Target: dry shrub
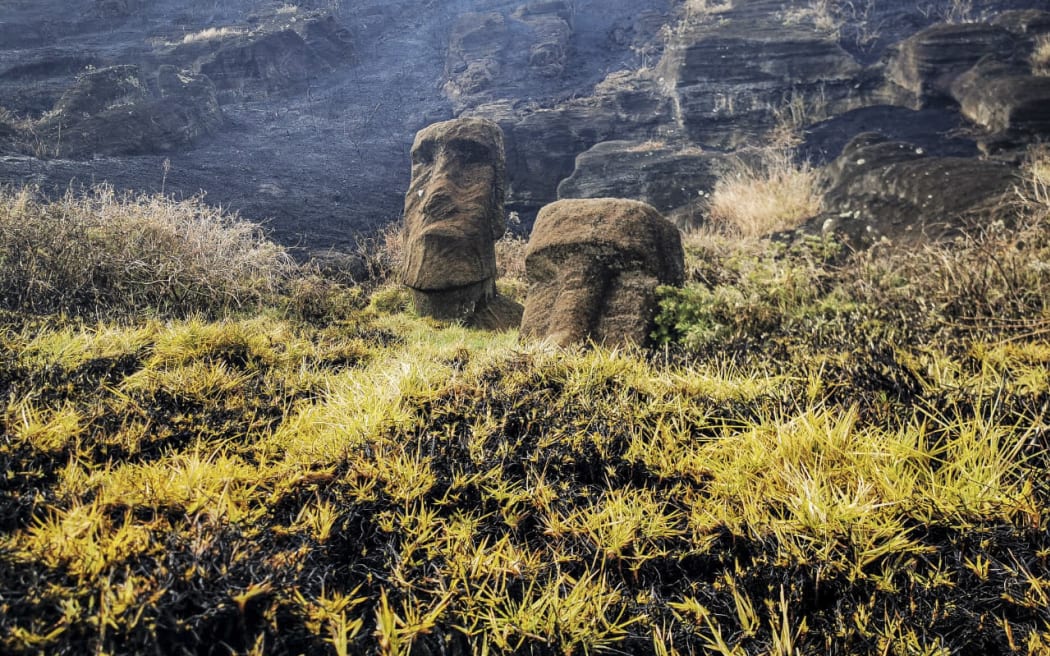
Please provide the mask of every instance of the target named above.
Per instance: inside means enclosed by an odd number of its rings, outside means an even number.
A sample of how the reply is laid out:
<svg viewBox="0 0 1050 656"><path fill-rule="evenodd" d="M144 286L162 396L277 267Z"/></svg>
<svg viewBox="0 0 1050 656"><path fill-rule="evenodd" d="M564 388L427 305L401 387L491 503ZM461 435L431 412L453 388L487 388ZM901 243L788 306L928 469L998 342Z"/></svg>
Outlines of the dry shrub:
<svg viewBox="0 0 1050 656"><path fill-rule="evenodd" d="M177 201L160 196L117 195L110 186L96 186L85 197L70 193L50 203L28 188L0 193L0 306L42 312L61 311L77 314L94 314L151 309L164 313L213 312L260 303L273 297L297 267L283 248L265 238L260 226L205 204L201 198Z"/></svg>
<svg viewBox="0 0 1050 656"><path fill-rule="evenodd" d="M731 10L733 7L733 0L687 0L685 6L686 16L690 18L698 18L721 13Z"/></svg>
<svg viewBox="0 0 1050 656"><path fill-rule="evenodd" d="M245 31L241 29L228 27L222 27L220 28L209 28L193 33L187 34L182 38L182 43L186 44L211 40L222 39L228 37L244 35Z"/></svg>
<svg viewBox="0 0 1050 656"><path fill-rule="evenodd" d="M637 143L634 145L626 149L626 152L651 152L663 149L667 147L668 143L664 140L650 139L646 141Z"/></svg>
<svg viewBox="0 0 1050 656"><path fill-rule="evenodd" d="M818 172L807 162L797 163L792 150L773 148L760 151L755 158L738 158L715 185L708 203L708 221L713 228L741 237L757 237L796 227L804 220L818 214L821 208L821 195L818 188Z"/></svg>
<svg viewBox="0 0 1050 656"><path fill-rule="evenodd" d="M951 0L948 7L942 13L944 21L950 23L968 23L976 21L975 8L973 0Z"/></svg>
<svg viewBox="0 0 1050 656"><path fill-rule="evenodd" d="M1050 36L1042 36L1037 40L1035 48L1032 55L1033 71L1036 75L1050 76Z"/></svg>
<svg viewBox="0 0 1050 656"><path fill-rule="evenodd" d="M356 254L363 260L368 276L369 281L357 281L381 284L396 277L404 261L404 240L405 230L403 222L397 221L387 225L373 235L357 237Z"/></svg>
<svg viewBox="0 0 1050 656"><path fill-rule="evenodd" d="M1024 169L1026 180L1026 185L1021 194L1021 198L1027 209L1028 213L1050 212L1050 145L1042 144L1033 147L1029 150Z"/></svg>
<svg viewBox="0 0 1050 656"><path fill-rule="evenodd" d="M805 6L789 9L784 12L783 19L786 24L810 23L818 30L828 32L837 33L843 25L842 10L839 0L813 0Z"/></svg>
<svg viewBox="0 0 1050 656"><path fill-rule="evenodd" d="M519 234L509 232L495 243L497 267L497 275L500 292L516 301L524 302L528 286L526 272L525 257L528 239Z"/></svg>

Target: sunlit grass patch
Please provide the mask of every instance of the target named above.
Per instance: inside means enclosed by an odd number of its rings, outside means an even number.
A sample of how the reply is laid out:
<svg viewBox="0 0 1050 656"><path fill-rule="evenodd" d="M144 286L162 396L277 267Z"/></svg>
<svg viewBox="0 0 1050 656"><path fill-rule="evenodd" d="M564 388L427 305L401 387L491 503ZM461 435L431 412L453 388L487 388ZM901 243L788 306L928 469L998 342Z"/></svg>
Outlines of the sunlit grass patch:
<svg viewBox="0 0 1050 656"><path fill-rule="evenodd" d="M749 238L764 236L774 232L794 228L802 221L818 214L821 208L821 195L817 187L817 170L806 162L798 163L792 150L771 148L758 153L753 159L740 159L717 181L707 204L707 225L737 237Z"/></svg>
<svg viewBox="0 0 1050 656"><path fill-rule="evenodd" d="M1036 75L1050 75L1050 37L1042 36L1037 39L1035 48L1032 55L1033 70Z"/></svg>
<svg viewBox="0 0 1050 656"><path fill-rule="evenodd" d="M397 286L371 288L334 316L288 313L279 306L249 315L91 322L63 319L19 323L0 332L0 590L0 652L204 653L219 644L232 653L632 653L645 654L886 653L1039 651L1050 639L1045 604L1050 588L1046 423L1048 335L1042 330L1045 239L1034 221L1015 235L997 227L979 238L925 251L851 256L826 239L774 247L758 237L741 243L719 233L687 239L691 285L664 306L662 349L558 348L428 320L399 311Z"/></svg>
<svg viewBox="0 0 1050 656"><path fill-rule="evenodd" d="M209 28L184 35L181 42L185 44L222 39L233 36L240 36L246 33L244 29L233 27L225 26L218 28ZM278 13L282 13L279 8Z"/></svg>
<svg viewBox="0 0 1050 656"><path fill-rule="evenodd" d="M997 401L1006 378L1021 380L1046 359L1045 343L1002 344L973 351L986 368L974 370L948 358L922 388L937 397L946 383L963 387L975 410L938 401L937 411L896 402L903 421L884 425L867 408L833 402L806 359L761 367L730 360L684 361L633 350L555 349L403 315L378 314L331 329L266 317L234 322L191 321L89 331L76 342L88 351L113 357L134 351L138 364L101 389L81 387L21 415L9 413L17 443L40 454L0 449L5 458L54 457L47 495L3 539L7 562L75 575L64 587L37 588L38 605L9 616L5 647L18 653L86 632L99 645L146 645L181 612L174 601L193 593L217 618L183 618L198 636L209 635L245 650L266 643L278 654L314 650L403 653L442 641L468 649L658 653L672 643L680 653L754 651L774 643L800 650L823 649L829 636L861 654L918 634L936 598L964 605L985 603L957 596L953 586L1012 588L1019 608L1036 601L1045 572L1024 529L1047 519L1039 488L1026 481L1026 449L1038 428ZM161 426L127 420L107 424L90 415L97 398L128 409L161 390L174 398L202 401L171 427L186 434L144 458L134 450L101 452L91 442L150 441ZM84 367L61 329L23 337L26 369ZM1019 615L987 631L1025 641L1042 640L1029 615ZM318 376L289 373L319 368L350 342L369 356ZM838 611L816 610L811 586L828 586ZM962 536L984 526L999 536L983 551ZM916 620L893 599L907 589L922 607ZM254 394L277 404L273 418L259 424ZM297 401L282 398L290 381L312 380ZM228 412L238 430L216 430L209 413ZM30 431L67 437L29 440ZM1008 549L1022 560L1006 570ZM237 616L244 629L222 628ZM105 636L90 630L107 621ZM87 603L102 596L107 608Z"/></svg>

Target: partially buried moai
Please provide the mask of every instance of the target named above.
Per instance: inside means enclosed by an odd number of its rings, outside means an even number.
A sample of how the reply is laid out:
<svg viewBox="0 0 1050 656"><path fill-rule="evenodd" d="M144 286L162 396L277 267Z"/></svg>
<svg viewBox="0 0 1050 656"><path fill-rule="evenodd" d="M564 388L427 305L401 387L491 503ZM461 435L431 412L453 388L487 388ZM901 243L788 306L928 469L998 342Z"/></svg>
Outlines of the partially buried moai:
<svg viewBox="0 0 1050 656"><path fill-rule="evenodd" d="M538 217L526 251L526 266L529 288L521 328L522 336L548 340L561 345L591 341L606 345L645 344L648 340L657 308L656 288L661 285L681 285L684 277L684 257L679 230L651 206L637 201L617 199L560 200L543 208Z"/></svg>
<svg viewBox="0 0 1050 656"><path fill-rule="evenodd" d="M459 321L478 328L503 329L517 326L521 317L521 306L497 295L495 242L504 234L505 160L502 130L494 123L481 119L457 119L428 126L417 134L412 150L412 177L405 204L405 255L402 280L411 289L416 309L420 314L443 320Z"/></svg>

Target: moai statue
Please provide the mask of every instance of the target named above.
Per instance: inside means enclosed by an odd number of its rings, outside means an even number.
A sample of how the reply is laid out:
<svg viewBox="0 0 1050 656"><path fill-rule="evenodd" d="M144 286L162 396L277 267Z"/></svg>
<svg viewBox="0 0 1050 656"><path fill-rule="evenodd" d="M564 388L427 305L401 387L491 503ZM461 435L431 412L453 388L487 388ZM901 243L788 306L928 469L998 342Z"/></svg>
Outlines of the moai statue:
<svg viewBox="0 0 1050 656"><path fill-rule="evenodd" d="M521 306L497 295L495 283L496 275L495 242L504 234L505 160L502 130L494 123L483 119L457 119L428 126L417 134L412 150L412 179L405 201L405 258L402 281L412 290L415 307L420 314L443 320L459 321L478 328L503 329L517 326L520 321Z"/></svg>
<svg viewBox="0 0 1050 656"><path fill-rule="evenodd" d="M679 230L651 206L637 201L617 199L576 199L556 201L540 210L526 253L526 270L529 286L521 327L522 336L548 340L561 345L591 341L605 345L647 344L657 308L656 289L659 285L681 285L684 277L684 256Z"/></svg>

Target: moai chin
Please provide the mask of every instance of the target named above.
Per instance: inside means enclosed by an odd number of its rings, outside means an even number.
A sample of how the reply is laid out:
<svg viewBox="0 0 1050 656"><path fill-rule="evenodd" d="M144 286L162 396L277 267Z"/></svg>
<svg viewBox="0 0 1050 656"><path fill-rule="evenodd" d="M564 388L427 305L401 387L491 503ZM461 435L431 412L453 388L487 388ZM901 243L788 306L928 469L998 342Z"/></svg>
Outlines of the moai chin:
<svg viewBox="0 0 1050 656"><path fill-rule="evenodd" d="M405 204L405 257L402 281L411 289L416 309L420 314L443 320L462 320L469 325L496 297L496 271L495 242L504 234L505 160L502 130L494 123L483 119L458 119L430 125L417 134L412 150L412 177Z"/></svg>

